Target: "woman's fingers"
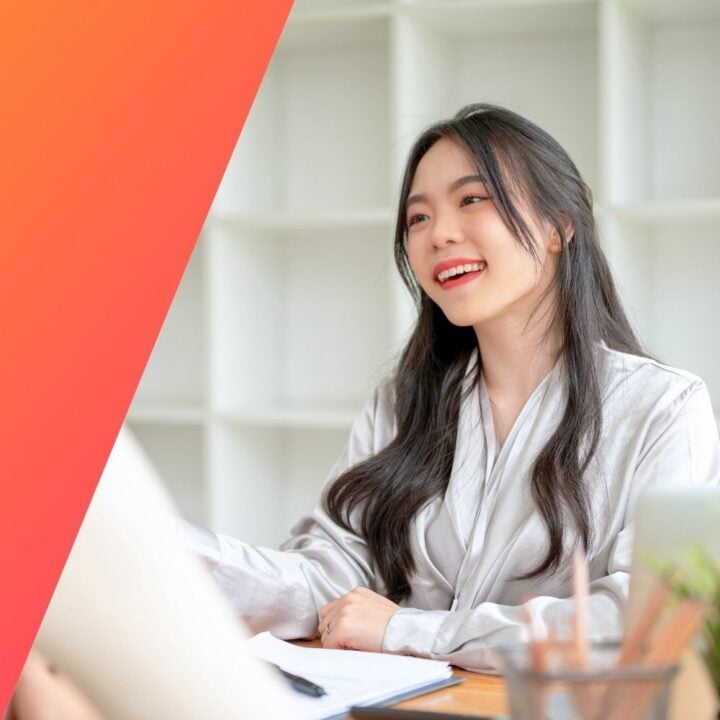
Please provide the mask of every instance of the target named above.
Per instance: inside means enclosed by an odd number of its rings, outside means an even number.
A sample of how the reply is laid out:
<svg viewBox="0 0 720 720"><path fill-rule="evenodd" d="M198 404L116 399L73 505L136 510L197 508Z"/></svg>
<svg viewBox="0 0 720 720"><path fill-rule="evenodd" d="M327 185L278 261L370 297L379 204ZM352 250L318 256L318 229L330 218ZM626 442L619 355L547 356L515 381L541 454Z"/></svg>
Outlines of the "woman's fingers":
<svg viewBox="0 0 720 720"><path fill-rule="evenodd" d="M327 623L337 605L341 599L341 597L325 605L319 612L319 620L318 631L321 636L324 634Z"/></svg>
<svg viewBox="0 0 720 720"><path fill-rule="evenodd" d="M342 598L338 598L338 599L331 601L321 608L319 615L320 620L324 619L326 615L334 609Z"/></svg>
<svg viewBox="0 0 720 720"><path fill-rule="evenodd" d="M391 617L398 608L396 604L366 588L357 588L325 606L321 612L321 621L319 627L323 646L327 648L348 648L381 652L386 627Z"/></svg>

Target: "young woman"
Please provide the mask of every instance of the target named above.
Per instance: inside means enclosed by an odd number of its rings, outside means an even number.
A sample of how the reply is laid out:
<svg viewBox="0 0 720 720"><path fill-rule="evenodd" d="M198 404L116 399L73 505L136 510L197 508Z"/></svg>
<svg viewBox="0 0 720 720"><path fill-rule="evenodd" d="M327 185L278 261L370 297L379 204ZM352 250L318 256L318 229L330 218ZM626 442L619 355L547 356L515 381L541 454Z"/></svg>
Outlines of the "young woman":
<svg viewBox="0 0 720 720"><path fill-rule="evenodd" d="M210 536L203 554L239 613L257 630L268 629L287 639L320 635L325 646L412 654L445 659L468 669L490 666L489 646L521 640L524 602L540 623L553 623L560 633L573 613L568 558L578 546L587 552L591 580L590 631L595 640L619 636L628 588L633 504L645 485L715 483L720 476L718 435L706 387L698 378L647 358L627 321L596 236L590 192L567 153L547 133L515 113L490 105L472 105L424 132L412 148L402 184L395 241L396 265L418 302L419 319L392 378L378 390L353 427L345 455L334 470L315 513L300 522L280 551L258 548L224 536Z"/></svg>

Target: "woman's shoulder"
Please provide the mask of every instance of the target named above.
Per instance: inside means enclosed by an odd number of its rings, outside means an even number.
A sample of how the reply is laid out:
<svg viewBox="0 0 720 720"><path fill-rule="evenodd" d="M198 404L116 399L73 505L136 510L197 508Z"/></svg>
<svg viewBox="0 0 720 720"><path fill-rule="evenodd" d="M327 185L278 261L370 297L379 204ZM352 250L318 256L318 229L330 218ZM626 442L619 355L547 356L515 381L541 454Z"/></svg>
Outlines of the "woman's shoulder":
<svg viewBox="0 0 720 720"><path fill-rule="evenodd" d="M629 408L637 410L643 407L652 407L658 411L672 404L682 403L695 395L708 396L708 391L702 379L689 371L665 364L653 358L626 353L603 345L602 350L604 361L604 396L606 400L616 398L630 404Z"/></svg>
<svg viewBox="0 0 720 720"><path fill-rule="evenodd" d="M631 468L636 482L636 470L642 466L645 480L636 485L642 487L644 481L655 483L717 483L720 472L720 450L717 421L713 410L711 398L705 383L695 374L648 358L605 348L606 368L606 386L603 401L603 415L606 458L614 457L617 464L614 470L617 477L622 477L621 468Z"/></svg>

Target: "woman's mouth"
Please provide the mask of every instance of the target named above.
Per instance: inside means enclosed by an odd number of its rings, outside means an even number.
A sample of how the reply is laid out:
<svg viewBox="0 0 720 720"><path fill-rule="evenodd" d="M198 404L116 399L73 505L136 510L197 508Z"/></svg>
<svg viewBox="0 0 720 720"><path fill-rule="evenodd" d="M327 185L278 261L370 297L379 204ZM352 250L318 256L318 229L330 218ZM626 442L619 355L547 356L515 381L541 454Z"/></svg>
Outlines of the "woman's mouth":
<svg viewBox="0 0 720 720"><path fill-rule="evenodd" d="M470 282L475 279L486 269L487 264L484 260L479 262L459 264L449 268L445 269L435 277L436 282L444 289L450 289L459 285Z"/></svg>

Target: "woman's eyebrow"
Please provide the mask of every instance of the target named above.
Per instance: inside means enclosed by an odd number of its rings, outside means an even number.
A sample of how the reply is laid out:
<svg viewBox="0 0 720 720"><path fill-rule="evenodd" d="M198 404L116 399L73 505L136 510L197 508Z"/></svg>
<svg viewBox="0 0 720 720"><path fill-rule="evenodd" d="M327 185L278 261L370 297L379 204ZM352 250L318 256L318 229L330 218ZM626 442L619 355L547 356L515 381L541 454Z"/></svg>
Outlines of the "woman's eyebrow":
<svg viewBox="0 0 720 720"><path fill-rule="evenodd" d="M467 184L474 183L485 183L481 176L477 175L466 175L452 182L448 188L448 193L452 193ZM406 203L406 208L415 203L424 203L428 201L427 195L423 193L418 193L408 197Z"/></svg>
<svg viewBox="0 0 720 720"><path fill-rule="evenodd" d="M423 193L419 193L408 197L406 201L406 209L411 205L415 203L423 203L427 202L427 195Z"/></svg>
<svg viewBox="0 0 720 720"><path fill-rule="evenodd" d="M448 191L450 193L454 192L461 187L467 184L474 183L484 183L482 177L476 174L474 175L470 175L464 176L455 181L449 186Z"/></svg>

